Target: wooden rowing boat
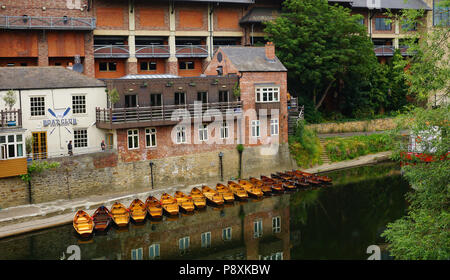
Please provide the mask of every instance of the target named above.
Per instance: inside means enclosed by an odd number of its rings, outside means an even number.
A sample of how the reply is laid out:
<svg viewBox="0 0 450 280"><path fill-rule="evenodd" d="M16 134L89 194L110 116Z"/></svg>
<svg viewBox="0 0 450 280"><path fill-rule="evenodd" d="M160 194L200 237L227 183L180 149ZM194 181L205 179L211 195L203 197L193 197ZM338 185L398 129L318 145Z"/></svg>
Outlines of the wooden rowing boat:
<svg viewBox="0 0 450 280"><path fill-rule="evenodd" d="M114 221L116 225L120 227L124 227L128 225L130 218L130 214L127 208L122 204L118 202L115 202L112 206L110 211L112 215Z"/></svg>
<svg viewBox="0 0 450 280"><path fill-rule="evenodd" d="M94 229L97 231L105 231L109 226L112 220L112 216L108 208L104 206L100 206L94 213L92 217L94 222Z"/></svg>
<svg viewBox="0 0 450 280"><path fill-rule="evenodd" d="M91 235L93 231L94 227L94 223L92 218L86 212L82 210L78 210L74 217L73 222L73 226L76 232L82 237L87 237Z"/></svg>
<svg viewBox="0 0 450 280"><path fill-rule="evenodd" d="M186 212L193 212L195 208L194 203L194 202L191 196L187 196L187 195L180 191L176 191L174 196L180 208Z"/></svg>
<svg viewBox="0 0 450 280"><path fill-rule="evenodd" d="M216 191L212 189L207 186L202 186L202 192L205 196L207 200L208 201L213 204L218 205L223 205L224 203L224 201L223 196Z"/></svg>
<svg viewBox="0 0 450 280"><path fill-rule="evenodd" d="M166 193L163 193L160 200L161 202L162 208L163 206L164 211L170 215L174 216L179 214L179 207L176 199L173 198L173 197Z"/></svg>
<svg viewBox="0 0 450 280"><path fill-rule="evenodd" d="M216 189L218 193L222 194L222 196L225 202L233 202L234 200L234 193L226 186L220 183L219 182L216 186Z"/></svg>
<svg viewBox="0 0 450 280"><path fill-rule="evenodd" d="M284 190L282 183L271 181L269 182L257 179L258 178L251 177L249 179L251 183L258 186L258 185L262 186L262 189L263 193L268 192L267 188L271 188L271 192L283 192Z"/></svg>
<svg viewBox="0 0 450 280"><path fill-rule="evenodd" d="M142 222L145 220L147 212L147 209L144 203L139 199L134 199L131 203L128 209L130 213L132 219L137 223Z"/></svg>
<svg viewBox="0 0 450 280"><path fill-rule="evenodd" d="M233 193L237 199L244 200L248 199L248 194L246 190L240 185L232 181L228 181L228 186Z"/></svg>
<svg viewBox="0 0 450 280"><path fill-rule="evenodd" d="M152 196L150 196L146 199L146 203L145 203L147 211L151 218L157 219L162 218L163 210L163 209L159 200L156 198Z"/></svg>
<svg viewBox="0 0 450 280"><path fill-rule="evenodd" d="M327 176L320 176L316 174L313 174L305 172L298 170L293 170L293 173L301 175L308 178L308 177L316 181L319 181L324 184L330 184L332 183L332 179Z"/></svg>
<svg viewBox="0 0 450 280"><path fill-rule="evenodd" d="M195 187L191 190L190 195L192 197L195 207L197 207L199 209L205 208L206 206L206 198L204 195L198 188Z"/></svg>
<svg viewBox="0 0 450 280"><path fill-rule="evenodd" d="M248 193L250 195L254 197L262 197L263 195L263 193L261 187L258 187L250 183L249 181L240 179L238 182Z"/></svg>

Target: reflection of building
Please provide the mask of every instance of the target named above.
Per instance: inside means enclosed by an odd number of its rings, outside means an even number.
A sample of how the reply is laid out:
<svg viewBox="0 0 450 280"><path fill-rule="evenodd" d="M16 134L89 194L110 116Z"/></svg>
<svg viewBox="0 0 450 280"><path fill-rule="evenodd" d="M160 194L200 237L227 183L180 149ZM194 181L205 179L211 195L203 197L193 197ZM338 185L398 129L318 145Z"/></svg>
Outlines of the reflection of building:
<svg viewBox="0 0 450 280"><path fill-rule="evenodd" d="M22 130L16 128L16 152L8 148L7 153L2 154L8 158L26 157L25 148L25 140L28 136L33 138L32 153L33 158L38 159L61 155L67 155L68 151L67 145L71 139L74 154L96 150L100 150L100 144L104 136L102 131L95 126L95 107L101 105L106 106L105 84L100 81L62 67L15 67L13 68L0 68L0 96L5 96L8 90L13 90L17 100L12 110L19 110L16 123ZM0 99L0 107L5 108L4 101Z"/></svg>
<svg viewBox="0 0 450 280"><path fill-rule="evenodd" d="M175 221L165 221L155 224L148 221L141 226L133 225L128 231L120 232L115 230L106 236L95 236L94 244L83 244L82 251L83 259L103 258L112 259L245 259L290 259L289 244L289 195L266 198L260 202L237 203L232 207L226 207L220 210L209 208L205 211L199 212L191 216L183 216ZM258 226L254 226L255 222Z"/></svg>

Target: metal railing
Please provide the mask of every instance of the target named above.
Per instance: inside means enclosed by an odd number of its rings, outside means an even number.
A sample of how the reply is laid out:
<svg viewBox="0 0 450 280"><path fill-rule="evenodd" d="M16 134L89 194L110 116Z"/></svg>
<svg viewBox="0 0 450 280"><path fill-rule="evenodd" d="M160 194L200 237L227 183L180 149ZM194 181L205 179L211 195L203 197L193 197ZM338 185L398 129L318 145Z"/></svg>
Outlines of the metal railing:
<svg viewBox="0 0 450 280"><path fill-rule="evenodd" d="M96 23L95 18L77 18L64 16L62 17L50 17L28 16L14 16L0 15L0 28L7 29L39 29L62 30L94 30L96 27Z"/></svg>
<svg viewBox="0 0 450 280"><path fill-rule="evenodd" d="M377 56L393 56L396 49L394 46L390 45L377 45L374 47L374 51L376 55ZM400 51L401 55L405 56L406 55L411 55L414 54L407 50L410 48L407 46L399 46Z"/></svg>
<svg viewBox="0 0 450 280"><path fill-rule="evenodd" d="M69 155L68 150L66 149L62 149L59 151L45 152L37 153L33 152L28 155L27 160L27 161L31 162L37 160L42 160L49 159L66 157L70 157L79 155L83 155L95 153L106 152L113 152L117 151L111 146L106 146L104 151L100 148L102 147L95 147L73 148L72 151L72 155Z"/></svg>
<svg viewBox="0 0 450 280"><path fill-rule="evenodd" d="M0 128L11 128L22 127L22 120L21 111L22 110L19 109L15 110L1 110L0 113Z"/></svg>
<svg viewBox="0 0 450 280"><path fill-rule="evenodd" d="M129 46L127 45L94 45L94 57L97 58L128 58L129 56Z"/></svg>
<svg viewBox="0 0 450 280"><path fill-rule="evenodd" d="M137 58L158 57L168 57L170 56L170 52L169 47L168 45L136 45L136 56Z"/></svg>
<svg viewBox="0 0 450 280"><path fill-rule="evenodd" d="M208 55L208 49L207 45L176 45L176 57L207 57Z"/></svg>
<svg viewBox="0 0 450 280"><path fill-rule="evenodd" d="M157 106L143 107L121 108L110 108L106 109L96 108L96 122L114 123L137 122L166 121L172 121L172 115L176 110L181 109L187 110L192 118L196 117L200 117L200 112L203 117L217 115L210 111L206 110L216 109L219 110L221 114L227 113L227 110L231 110L235 116L242 113L242 101L235 101L233 102L205 103L198 105L191 104L179 105L173 105ZM201 111L196 111L198 110L196 106L200 106Z"/></svg>

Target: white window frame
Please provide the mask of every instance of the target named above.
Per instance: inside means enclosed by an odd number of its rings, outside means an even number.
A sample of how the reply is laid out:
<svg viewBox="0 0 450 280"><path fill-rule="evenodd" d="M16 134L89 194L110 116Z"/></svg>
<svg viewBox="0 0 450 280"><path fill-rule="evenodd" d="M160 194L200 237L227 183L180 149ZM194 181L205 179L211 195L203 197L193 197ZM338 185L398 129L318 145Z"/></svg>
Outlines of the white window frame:
<svg viewBox="0 0 450 280"><path fill-rule="evenodd" d="M207 141L208 139L208 126L205 124L200 124L198 128L199 141Z"/></svg>
<svg viewBox="0 0 450 280"><path fill-rule="evenodd" d="M132 150L139 149L139 129L130 129L128 130L127 131L127 146L128 150ZM132 144L133 142L132 148L130 148L130 138L132 139ZM131 130L132 134L129 134L129 133ZM135 137L137 137L137 142L135 138ZM134 145L137 144L137 146ZM138 133L135 133L136 132Z"/></svg>
<svg viewBox="0 0 450 280"><path fill-rule="evenodd" d="M135 248L137 249L132 249L131 252L131 259L134 260L143 260L143 248Z"/></svg>
<svg viewBox="0 0 450 280"><path fill-rule="evenodd" d="M77 115L87 114L86 99L86 94L73 94L72 97L72 114ZM80 100L74 100L75 97L75 99L80 98ZM76 111L76 107L80 107L77 109ZM80 111L77 111L81 109L81 113ZM78 102L78 104L75 103Z"/></svg>
<svg viewBox="0 0 450 280"><path fill-rule="evenodd" d="M159 243L155 243L149 246L149 259L159 259L160 257L160 245ZM153 256L150 255L152 255L151 253L153 252Z"/></svg>
<svg viewBox="0 0 450 280"><path fill-rule="evenodd" d="M88 131L88 129L86 128L76 128L78 129L74 129L74 141L73 139L74 145L72 146L76 149L83 148L87 148L89 144ZM84 146L77 146L77 140L79 144L83 139L76 139L76 135L79 135L79 133L77 133L82 131L83 131L87 132L85 134L86 137L84 138L86 139L85 141L86 145Z"/></svg>
<svg viewBox="0 0 450 280"><path fill-rule="evenodd" d="M187 143L186 138L186 126L179 126L175 129L177 130L176 135L176 143L178 144L182 144Z"/></svg>
<svg viewBox="0 0 450 280"><path fill-rule="evenodd" d="M205 232L201 234L201 247L204 248L210 248L211 246L211 232Z"/></svg>
<svg viewBox="0 0 450 280"><path fill-rule="evenodd" d="M145 140L146 148L152 148L157 146L157 135L156 137L157 132L156 128L145 128ZM152 137L153 135L154 137ZM152 139L154 138L154 140Z"/></svg>
<svg viewBox="0 0 450 280"><path fill-rule="evenodd" d="M229 137L229 126L227 121L223 121L220 127L220 139L228 139Z"/></svg>
<svg viewBox="0 0 450 280"><path fill-rule="evenodd" d="M232 237L232 227L226 227L228 228L223 228L222 231L222 239L225 241L231 241Z"/></svg>
<svg viewBox="0 0 450 280"><path fill-rule="evenodd" d="M274 86L272 87L256 87L255 90L255 102L258 103L280 102L280 87Z"/></svg>
<svg viewBox="0 0 450 280"><path fill-rule="evenodd" d="M0 135L0 142L1 140L0 147L0 160L14 159L18 158L22 158L26 157L25 143L24 134L20 133L8 133L10 134L6 134ZM13 146L14 148L14 156L11 156L9 152L9 146ZM20 150L21 150L21 156L17 155L19 150ZM14 141L10 141L10 136L12 136ZM22 140L17 140L19 135L21 139ZM19 149L19 145L20 146L22 147Z"/></svg>
<svg viewBox="0 0 450 280"><path fill-rule="evenodd" d="M275 233L280 233L281 231L281 216L277 216L272 218L272 232Z"/></svg>
<svg viewBox="0 0 450 280"><path fill-rule="evenodd" d="M46 108L45 96L30 96L30 116L33 117L39 117L46 116L45 108ZM39 114L35 114L33 115L33 104L40 103L42 102L42 101L34 101L31 99L36 99L38 98L42 98L43 100L43 109L42 110L40 109L41 105L37 106L35 105L34 107L39 107L39 110L36 109Z"/></svg>
<svg viewBox="0 0 450 280"><path fill-rule="evenodd" d="M263 232L263 228L262 219L256 219L258 220L254 220L253 224L254 226L253 231L254 229L254 232L253 237L256 238L262 237Z"/></svg>
<svg viewBox="0 0 450 280"><path fill-rule="evenodd" d="M271 119L270 122L271 135L279 135L279 122L278 118L273 118L275 119Z"/></svg>
<svg viewBox="0 0 450 280"><path fill-rule="evenodd" d="M184 236L186 237L183 237L178 240L179 248L181 254L185 254L188 251L190 243L190 237L188 236Z"/></svg>
<svg viewBox="0 0 450 280"><path fill-rule="evenodd" d="M256 138L260 138L261 137L260 132L260 121L258 120L252 120L251 123L251 133L252 137Z"/></svg>

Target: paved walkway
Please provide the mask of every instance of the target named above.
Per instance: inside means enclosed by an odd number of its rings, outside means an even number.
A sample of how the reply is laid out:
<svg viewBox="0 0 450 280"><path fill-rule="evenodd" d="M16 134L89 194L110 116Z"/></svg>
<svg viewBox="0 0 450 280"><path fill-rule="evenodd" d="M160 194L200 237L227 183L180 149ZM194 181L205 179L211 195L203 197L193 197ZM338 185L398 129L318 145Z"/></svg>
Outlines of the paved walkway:
<svg viewBox="0 0 450 280"><path fill-rule="evenodd" d="M150 194L159 197L163 192L174 193L177 189L188 193L194 186L201 186L202 184L186 186L173 186L165 189L147 190L137 193L119 193L108 195L99 195L76 199L68 200L58 200L50 202L37 204L16 206L0 210L0 238L6 237L28 232L42 229L71 223L74 215L78 209L83 209L91 215L101 204L109 207L116 201L129 205L133 199L138 198L144 201ZM343 169L363 165L371 164L383 161L388 160L390 152L385 152L363 156L357 159L336 163L326 164L305 170L305 172L315 173ZM218 182L206 182L204 184L214 185Z"/></svg>

